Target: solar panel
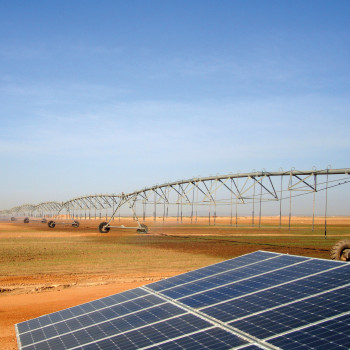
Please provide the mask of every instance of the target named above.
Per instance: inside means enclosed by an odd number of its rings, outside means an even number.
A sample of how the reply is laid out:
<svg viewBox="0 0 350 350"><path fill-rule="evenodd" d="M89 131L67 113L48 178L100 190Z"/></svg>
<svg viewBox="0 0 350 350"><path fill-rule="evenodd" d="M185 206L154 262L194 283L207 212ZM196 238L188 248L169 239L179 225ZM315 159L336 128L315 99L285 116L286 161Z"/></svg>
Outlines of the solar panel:
<svg viewBox="0 0 350 350"><path fill-rule="evenodd" d="M350 342L350 264L343 262L258 251L131 290L20 323L15 326L19 348L24 350L65 349L236 349L253 350L262 348L267 349L299 349L326 348L349 349Z"/></svg>

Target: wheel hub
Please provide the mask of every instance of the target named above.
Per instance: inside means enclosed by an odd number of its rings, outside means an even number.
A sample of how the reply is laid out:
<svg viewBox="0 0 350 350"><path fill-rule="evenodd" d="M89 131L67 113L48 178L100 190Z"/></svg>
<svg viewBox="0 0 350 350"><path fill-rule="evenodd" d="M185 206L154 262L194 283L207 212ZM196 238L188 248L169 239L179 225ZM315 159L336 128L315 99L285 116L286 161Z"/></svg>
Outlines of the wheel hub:
<svg viewBox="0 0 350 350"><path fill-rule="evenodd" d="M347 249L343 251L341 255L341 260L346 261L350 261L350 249Z"/></svg>

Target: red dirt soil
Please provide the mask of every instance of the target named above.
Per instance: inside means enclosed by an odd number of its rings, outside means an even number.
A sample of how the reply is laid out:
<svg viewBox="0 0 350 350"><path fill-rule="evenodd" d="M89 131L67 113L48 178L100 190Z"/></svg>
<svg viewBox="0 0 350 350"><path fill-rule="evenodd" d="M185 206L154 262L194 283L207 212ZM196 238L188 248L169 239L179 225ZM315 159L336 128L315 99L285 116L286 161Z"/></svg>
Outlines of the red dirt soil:
<svg viewBox="0 0 350 350"><path fill-rule="evenodd" d="M65 290L38 293L14 295L9 295L0 297L0 348L4 350L17 349L17 344L15 334L14 324L33 318L37 317L67 308L93 300L134 288L146 283L144 282L125 282L106 285L94 286L93 288L81 287L70 288Z"/></svg>
<svg viewBox="0 0 350 350"><path fill-rule="evenodd" d="M17 349L17 345L14 324L60 310L140 286L151 282L148 275L141 278L133 278L133 276L119 276L116 280L115 276L106 276L107 284L96 283L102 277L89 275L86 284L74 285L73 277L62 275L62 280L57 282L57 274L53 282L50 275L34 275L30 276L0 276L0 285L20 286L20 292L16 293L16 288L5 290L0 290L0 349L5 350ZM156 223L149 221L153 225L152 234L159 235L195 236L222 235L225 229L217 227L215 231L199 227L186 227L176 226L176 218L167 219L166 225L161 225L162 218L158 218ZM52 237L67 236L68 232L71 236L86 235L102 236L96 231L97 224L103 220L95 221L81 221L81 227L77 230L67 227L51 230L46 225L38 224L35 233L31 233L31 237L44 237L48 235ZM258 246L240 245L234 248L236 256L258 250ZM179 251L192 253L196 254L200 252L197 247L191 244L186 245L182 243L179 247ZM330 218L329 223L349 225L349 218ZM264 223L278 224L279 217L266 217L262 219ZM13 232L7 232L0 223L1 238L13 237ZM312 219L299 217L292 220L301 224L310 224ZM51 284L49 283L59 283L58 288L45 288L39 287L35 290L35 285ZM162 275L162 271L157 271L157 275L151 277L153 281L169 276L169 271ZM293 249L280 249L280 252L303 255L304 252ZM213 246L213 249L222 249L221 256L225 257L225 244ZM230 218L217 218L217 223L228 225ZM251 218L239 218L240 224L250 223ZM276 235L293 235L289 231L276 231ZM200 219L197 224L208 225L208 218ZM183 224L190 225L190 219L184 218ZM25 224L13 223L21 227L26 228ZM228 259L232 254L232 250L227 252ZM244 235L254 234L248 231ZM319 219L317 223L321 223L323 219ZM180 271L174 271L174 275ZM284 222L288 221L284 217ZM66 284L70 288L65 288ZM166 245L162 248L167 249ZM271 236L272 229L269 234ZM262 247L266 250L266 246Z"/></svg>

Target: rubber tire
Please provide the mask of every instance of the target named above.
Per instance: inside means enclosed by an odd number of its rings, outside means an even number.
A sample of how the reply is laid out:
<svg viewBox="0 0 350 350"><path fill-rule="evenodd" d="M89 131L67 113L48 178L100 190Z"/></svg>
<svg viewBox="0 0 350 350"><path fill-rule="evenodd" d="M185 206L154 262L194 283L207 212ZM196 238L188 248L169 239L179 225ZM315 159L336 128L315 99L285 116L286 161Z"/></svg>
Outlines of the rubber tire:
<svg viewBox="0 0 350 350"><path fill-rule="evenodd" d="M148 229L147 225L143 224L139 225L142 227L138 229L137 228L137 232L142 233L148 234L146 233L148 233Z"/></svg>
<svg viewBox="0 0 350 350"><path fill-rule="evenodd" d="M50 228L54 228L56 224L55 223L55 222L51 220L51 221L48 222L48 227Z"/></svg>
<svg viewBox="0 0 350 350"><path fill-rule="evenodd" d="M24 220L24 223L29 223L29 218L27 216Z"/></svg>
<svg viewBox="0 0 350 350"><path fill-rule="evenodd" d="M110 227L104 227L109 223L105 222L101 222L103 223L100 223L98 228L100 233L108 233L110 231Z"/></svg>
<svg viewBox="0 0 350 350"><path fill-rule="evenodd" d="M78 221L74 221L73 220L72 227L79 227L79 222Z"/></svg>
<svg viewBox="0 0 350 350"><path fill-rule="evenodd" d="M41 221L41 223L47 223L46 217L45 219L44 217Z"/></svg>
<svg viewBox="0 0 350 350"><path fill-rule="evenodd" d="M16 218L15 217L11 217L11 221L16 221Z"/></svg>
<svg viewBox="0 0 350 350"><path fill-rule="evenodd" d="M350 240L344 240L337 242L332 248L330 254L332 260L350 261L350 256L347 260L343 255L343 253L346 249L350 249Z"/></svg>

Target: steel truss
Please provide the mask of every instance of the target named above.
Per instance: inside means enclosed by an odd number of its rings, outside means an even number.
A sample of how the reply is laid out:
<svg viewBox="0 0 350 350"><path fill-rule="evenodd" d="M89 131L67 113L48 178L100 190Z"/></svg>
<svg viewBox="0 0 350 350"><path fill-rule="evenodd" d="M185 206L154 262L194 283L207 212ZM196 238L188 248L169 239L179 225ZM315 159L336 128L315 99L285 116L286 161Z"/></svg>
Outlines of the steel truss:
<svg viewBox="0 0 350 350"><path fill-rule="evenodd" d="M203 177L175 181L153 186L129 193L88 195L71 199L63 203L53 202L46 202L35 205L27 204L0 212L0 216L12 216L16 217L26 214L32 216L52 217L55 212L57 218L64 210L72 220L73 227L77 218L86 219L97 218L101 219L105 217L105 221L100 224L99 228L100 232L108 232L110 228L126 228L122 226L113 226L112 222L123 206L128 206L137 225L136 229L140 232L147 232L147 227L139 221L136 212L142 212L142 218L144 221L151 207L153 219L157 221L157 211L163 219L171 215L177 217L177 222L182 222L184 207L190 212L191 223L197 222L197 217L204 213L208 213L209 221L215 223L218 206L225 206L230 208L231 226L235 217L237 226L238 206L250 204L252 208L252 225L254 226L257 215L261 225L262 202L280 202L280 226L282 213L282 201L289 199L289 228L291 218L292 198L310 193L314 193L313 219L315 210L315 193L337 186L349 183L350 168L338 169L328 169L321 170L313 169L308 171L291 170L274 172L260 171ZM259 216L255 211L259 210Z"/></svg>
<svg viewBox="0 0 350 350"><path fill-rule="evenodd" d="M0 217L7 217L11 216L11 220L14 221L17 219L23 219L24 223L28 223L31 221L40 221L45 223L47 221L46 218L54 216L62 207L64 203L54 202L43 202L35 205L31 204L25 204L11 208L12 209L0 211ZM41 217L41 220L37 219Z"/></svg>

